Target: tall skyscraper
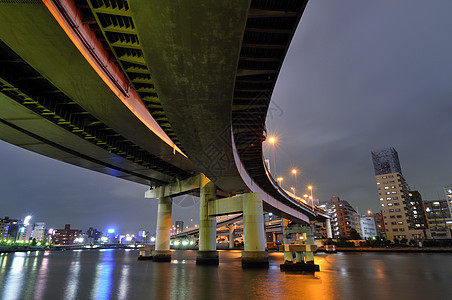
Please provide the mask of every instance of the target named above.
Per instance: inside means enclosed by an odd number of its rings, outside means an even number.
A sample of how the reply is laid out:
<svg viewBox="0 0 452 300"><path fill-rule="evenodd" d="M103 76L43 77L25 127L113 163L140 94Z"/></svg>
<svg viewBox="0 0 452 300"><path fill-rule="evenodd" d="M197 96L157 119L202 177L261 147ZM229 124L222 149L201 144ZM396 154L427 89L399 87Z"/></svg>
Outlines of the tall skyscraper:
<svg viewBox="0 0 452 300"><path fill-rule="evenodd" d="M422 201L420 195L417 191L410 193L408 186L403 176L397 151L393 147L385 149L371 152L372 156L376 179L377 187L387 240L402 239L418 239L423 237L422 224L425 224L425 218L423 221L419 219L419 212L422 207Z"/></svg>
<svg viewBox="0 0 452 300"><path fill-rule="evenodd" d="M372 156L375 173L375 175L380 175L394 173L398 173L402 174L400 163L397 151L391 147L390 148L384 149L377 151L371 151Z"/></svg>

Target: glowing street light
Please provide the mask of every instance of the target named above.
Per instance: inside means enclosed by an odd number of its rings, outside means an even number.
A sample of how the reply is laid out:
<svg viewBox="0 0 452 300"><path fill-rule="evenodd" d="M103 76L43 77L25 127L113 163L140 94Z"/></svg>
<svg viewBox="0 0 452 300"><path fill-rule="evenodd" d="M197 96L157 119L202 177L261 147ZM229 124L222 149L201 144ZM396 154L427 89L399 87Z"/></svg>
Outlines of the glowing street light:
<svg viewBox="0 0 452 300"><path fill-rule="evenodd" d="M273 161L274 173L274 178L276 178L276 138L274 137L270 137L269 139L269 143L273 146L274 162Z"/></svg>
<svg viewBox="0 0 452 300"><path fill-rule="evenodd" d="M277 179L279 186L281 186L283 179L283 177L278 177Z"/></svg>
<svg viewBox="0 0 452 300"><path fill-rule="evenodd" d="M295 195L295 188L293 187L289 188L291 189L293 194Z"/></svg>
<svg viewBox="0 0 452 300"><path fill-rule="evenodd" d="M292 169L291 172L295 177L295 189L297 189L298 188L297 183L297 170L296 169Z"/></svg>
<svg viewBox="0 0 452 300"><path fill-rule="evenodd" d="M313 192L313 188L310 184L308 187L309 191L310 189L311 195L310 197L312 201L312 208L314 211L314 201Z"/></svg>

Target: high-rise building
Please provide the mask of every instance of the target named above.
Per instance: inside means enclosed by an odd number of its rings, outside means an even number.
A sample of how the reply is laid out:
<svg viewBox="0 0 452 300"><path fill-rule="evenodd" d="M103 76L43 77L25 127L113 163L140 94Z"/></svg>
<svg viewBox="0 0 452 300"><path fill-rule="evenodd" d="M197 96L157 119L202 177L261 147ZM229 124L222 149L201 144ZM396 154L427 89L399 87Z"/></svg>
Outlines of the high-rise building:
<svg viewBox="0 0 452 300"><path fill-rule="evenodd" d="M336 238L340 236L345 237L350 237L350 231L352 228L356 230L355 215L357 214L354 208L346 201L342 200L338 197L332 197L330 203L331 207L333 211L332 219L331 223L332 223L333 234Z"/></svg>
<svg viewBox="0 0 452 300"><path fill-rule="evenodd" d="M375 175L381 175L393 173L397 173L402 174L400 163L397 151L392 147L384 149L377 151L371 151L372 156L375 173Z"/></svg>
<svg viewBox="0 0 452 300"><path fill-rule="evenodd" d="M416 191L409 192L408 185L403 177L397 151L393 148L389 148L378 151L371 151L376 179L378 193L386 232L386 236L388 240L401 239L418 239L423 237L422 224L422 218L418 219L422 204L422 200L419 193Z"/></svg>

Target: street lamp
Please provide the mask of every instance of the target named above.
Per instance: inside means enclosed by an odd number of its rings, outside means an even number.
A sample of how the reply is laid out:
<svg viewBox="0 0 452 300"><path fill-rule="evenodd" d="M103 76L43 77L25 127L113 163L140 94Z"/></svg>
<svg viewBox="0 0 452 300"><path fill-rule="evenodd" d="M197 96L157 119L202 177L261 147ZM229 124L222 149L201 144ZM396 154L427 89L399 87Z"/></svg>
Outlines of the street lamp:
<svg viewBox="0 0 452 300"><path fill-rule="evenodd" d="M310 184L308 187L308 189L309 189L311 193L311 197L310 197L312 200L312 207L314 210L314 203L313 192L313 188Z"/></svg>
<svg viewBox="0 0 452 300"><path fill-rule="evenodd" d="M277 180L280 187L283 187L281 186L283 179L283 177L278 177Z"/></svg>
<svg viewBox="0 0 452 300"><path fill-rule="evenodd" d="M297 170L296 169L292 169L291 173L295 176L295 189L297 189Z"/></svg>
<svg viewBox="0 0 452 300"><path fill-rule="evenodd" d="M273 165L274 169L274 178L276 178L276 143L275 145L276 141L276 138L274 137L270 137L269 140L270 143L273 147L274 161Z"/></svg>
<svg viewBox="0 0 452 300"><path fill-rule="evenodd" d="M293 187L291 187L292 192L296 197L295 192L295 188Z"/></svg>

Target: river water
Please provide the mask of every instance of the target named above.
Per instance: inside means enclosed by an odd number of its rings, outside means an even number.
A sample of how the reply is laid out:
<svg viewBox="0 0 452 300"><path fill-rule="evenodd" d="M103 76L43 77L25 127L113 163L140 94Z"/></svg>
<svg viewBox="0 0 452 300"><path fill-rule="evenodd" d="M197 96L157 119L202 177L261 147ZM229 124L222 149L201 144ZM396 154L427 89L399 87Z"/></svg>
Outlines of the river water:
<svg viewBox="0 0 452 300"><path fill-rule="evenodd" d="M196 251L174 251L172 263L159 263L137 260L138 250L85 250L80 251L36 252L0 254L0 299L10 300L19 299L226 299L424 299L452 299L452 254L396 253L360 253L316 254L315 259L320 266L320 272L310 275L280 272L279 266L283 258L282 253L270 253L270 267L266 269L241 269L241 251L220 251L220 266L195 266Z"/></svg>

